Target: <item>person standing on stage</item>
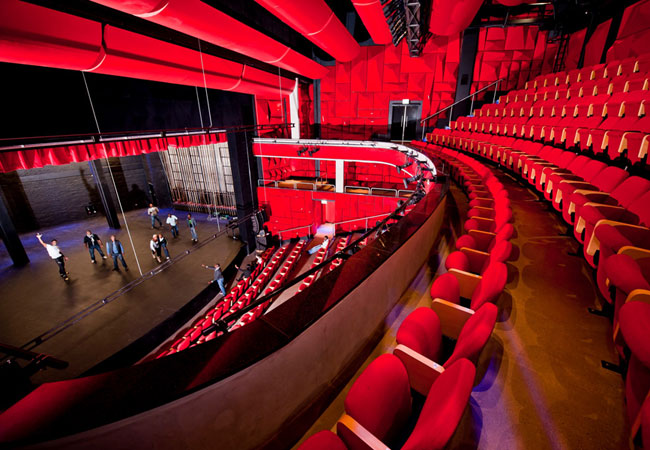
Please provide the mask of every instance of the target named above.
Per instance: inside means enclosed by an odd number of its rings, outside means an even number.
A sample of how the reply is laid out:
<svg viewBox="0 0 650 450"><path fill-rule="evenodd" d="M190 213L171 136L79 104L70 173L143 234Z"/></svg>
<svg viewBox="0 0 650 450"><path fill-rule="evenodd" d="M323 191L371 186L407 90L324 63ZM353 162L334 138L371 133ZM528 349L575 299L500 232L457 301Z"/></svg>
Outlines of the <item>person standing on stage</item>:
<svg viewBox="0 0 650 450"><path fill-rule="evenodd" d="M219 286L220 290L224 297L226 296L225 281L219 264L215 264L214 266L200 265L204 268L209 269L214 271L213 281L212 279L209 283L217 282L218 286Z"/></svg>
<svg viewBox="0 0 650 450"><path fill-rule="evenodd" d="M169 252L167 246L167 241L165 237L161 234L158 234L158 243L160 248L164 253L167 261L168 259L169 261L170 257ZM159 255L160 257L160 252Z"/></svg>
<svg viewBox="0 0 650 450"><path fill-rule="evenodd" d="M198 236L196 232L196 222L194 218L192 218L191 214L187 214L187 223L192 237L192 241L194 242L198 242Z"/></svg>
<svg viewBox="0 0 650 450"><path fill-rule="evenodd" d="M155 222L156 220L161 227L163 227L162 223L158 217L159 209L156 207L151 203L150 203L148 208L147 213L151 218L151 228L154 229L155 227Z"/></svg>
<svg viewBox="0 0 650 450"><path fill-rule="evenodd" d="M47 251L49 255L57 264L59 268L59 273L61 277L64 281L69 281L68 274L65 268L65 262L69 259L63 255L59 249L57 240L53 239L50 244L46 244L42 239L42 234L38 233L36 236L41 244Z"/></svg>
<svg viewBox="0 0 650 450"><path fill-rule="evenodd" d="M106 255L102 252L102 244L101 240L98 235L91 232L91 230L87 230L85 235L83 241L85 245L89 251L91 259L91 263L96 264L95 255L95 250L97 250L100 255L103 259L107 259Z"/></svg>
<svg viewBox="0 0 650 450"><path fill-rule="evenodd" d="M128 271L128 268L123 256L124 254L124 249L120 241L116 239L115 235L110 235L110 241L106 245L107 254L111 256L113 260L114 266L113 271L119 271L118 263L118 259L121 261L123 266L126 271Z"/></svg>
<svg viewBox="0 0 650 450"><path fill-rule="evenodd" d="M172 235L174 238L178 237L179 233L177 222L178 222L178 217L172 214L168 214L167 218L166 223L170 225Z"/></svg>
<svg viewBox="0 0 650 450"><path fill-rule="evenodd" d="M161 248L160 244L158 240L158 235L154 234L150 242L150 249L152 254L152 258L157 260L160 264L161 262Z"/></svg>

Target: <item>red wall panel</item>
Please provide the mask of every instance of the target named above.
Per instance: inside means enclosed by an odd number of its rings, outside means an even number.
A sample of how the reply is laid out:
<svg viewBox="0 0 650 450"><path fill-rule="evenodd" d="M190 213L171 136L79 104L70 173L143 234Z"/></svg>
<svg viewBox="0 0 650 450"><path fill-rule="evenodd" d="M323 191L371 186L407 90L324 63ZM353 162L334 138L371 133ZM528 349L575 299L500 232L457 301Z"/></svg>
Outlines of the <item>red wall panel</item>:
<svg viewBox="0 0 650 450"><path fill-rule="evenodd" d="M584 66L599 64L600 62L606 40L612 20L608 20L598 25L598 26L587 42L585 49Z"/></svg>
<svg viewBox="0 0 650 450"><path fill-rule="evenodd" d="M570 71L568 70L577 69L580 56L584 42L586 34L586 28L573 33L570 37L569 44L567 52L565 59L565 70Z"/></svg>
<svg viewBox="0 0 650 450"><path fill-rule="evenodd" d="M650 0L644 0L626 8L621 22L616 41L608 51L607 58L608 62L634 56L638 56L643 53L647 53L647 44L650 39Z"/></svg>
<svg viewBox="0 0 650 450"><path fill-rule="evenodd" d="M408 48L403 41L397 48L391 45L363 47L358 57L346 64L337 63L321 81L321 122L323 126L323 137L343 137L339 129L335 130L336 135L328 135L328 125L354 125L355 130L349 130L349 138L365 139L380 129L385 133L388 122L390 101L406 98L423 101L423 117L453 102L455 92L460 50L460 34L449 37L437 37L430 39L419 58L411 58L408 53Z"/></svg>

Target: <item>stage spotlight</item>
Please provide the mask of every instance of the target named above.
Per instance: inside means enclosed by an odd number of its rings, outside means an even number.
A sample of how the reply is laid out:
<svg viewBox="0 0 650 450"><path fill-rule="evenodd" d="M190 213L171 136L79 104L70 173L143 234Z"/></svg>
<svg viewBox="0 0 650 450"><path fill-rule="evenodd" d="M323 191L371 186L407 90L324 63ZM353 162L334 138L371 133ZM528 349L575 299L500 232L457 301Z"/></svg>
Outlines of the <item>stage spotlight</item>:
<svg viewBox="0 0 650 450"><path fill-rule="evenodd" d="M318 147L313 147L308 151L310 156L314 156L312 155L320 150L320 148Z"/></svg>
<svg viewBox="0 0 650 450"><path fill-rule="evenodd" d="M298 156L302 156L304 153L309 151L309 148L306 146L302 146L297 152Z"/></svg>
<svg viewBox="0 0 650 450"><path fill-rule="evenodd" d="M405 169L413 164L413 162L411 161L407 161L407 162L401 165L396 166L397 173L401 173L402 170Z"/></svg>
<svg viewBox="0 0 650 450"><path fill-rule="evenodd" d="M422 177L421 173L417 175L408 178L404 178L403 181L405 189L408 189L408 185L411 183L419 181Z"/></svg>

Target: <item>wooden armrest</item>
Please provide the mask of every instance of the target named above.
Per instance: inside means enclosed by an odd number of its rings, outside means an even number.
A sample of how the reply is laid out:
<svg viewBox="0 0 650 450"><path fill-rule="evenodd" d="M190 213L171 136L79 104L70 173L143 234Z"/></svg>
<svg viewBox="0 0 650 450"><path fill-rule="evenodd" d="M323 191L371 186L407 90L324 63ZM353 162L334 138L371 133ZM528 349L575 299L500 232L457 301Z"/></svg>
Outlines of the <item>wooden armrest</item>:
<svg viewBox="0 0 650 450"><path fill-rule="evenodd" d="M474 238L480 248L487 248L496 235L495 233L486 231L478 230L471 230L467 233Z"/></svg>
<svg viewBox="0 0 650 450"><path fill-rule="evenodd" d="M399 358L406 368L409 378L409 382L412 388L424 396L428 395L431 386L442 372L444 372L444 367L406 346L399 343L393 351L393 354Z"/></svg>
<svg viewBox="0 0 650 450"><path fill-rule="evenodd" d="M337 434L344 442L347 448L358 450L391 450L387 446L349 415L343 414L337 423Z"/></svg>
<svg viewBox="0 0 650 450"><path fill-rule="evenodd" d="M474 314L473 310L461 306L439 298L433 299L433 301L431 306L438 316L441 324L442 334L453 339L457 339L467 320Z"/></svg>
<svg viewBox="0 0 650 450"><path fill-rule="evenodd" d="M478 275L468 272L456 269L450 269L448 273L452 273L455 276L459 283L460 291L460 296L464 298L471 299L473 293L478 283L481 281L482 277Z"/></svg>
<svg viewBox="0 0 650 450"><path fill-rule="evenodd" d="M593 188L594 186L590 183L584 181L578 180L565 180L560 180L560 184L565 184L563 183L570 184L576 186L580 186L580 185Z"/></svg>
<svg viewBox="0 0 650 450"><path fill-rule="evenodd" d="M478 197L474 199L471 201L475 201L482 207L489 207L493 205L494 204L494 200L490 198L486 198Z"/></svg>
<svg viewBox="0 0 650 450"><path fill-rule="evenodd" d="M598 194L602 194L608 196L611 194L604 192L595 190L587 189L578 189L574 191L574 193L578 193L583 195Z"/></svg>
<svg viewBox="0 0 650 450"><path fill-rule="evenodd" d="M619 211L626 211L626 208L619 206L610 205L602 203L592 202L588 202L583 205L584 206L591 206L601 211L610 211L614 212Z"/></svg>
<svg viewBox="0 0 650 450"><path fill-rule="evenodd" d="M465 254L468 260L473 272L478 273L490 256L489 253L465 247L463 247L459 250L464 254Z"/></svg>
<svg viewBox="0 0 650 450"><path fill-rule="evenodd" d="M479 221L480 222L482 221L484 224L488 224L494 222L494 219L481 217L479 216L475 216L471 218Z"/></svg>
<svg viewBox="0 0 650 450"><path fill-rule="evenodd" d="M634 259L637 260L637 259L650 258L650 250L637 247L629 246L623 246L617 253L629 256Z"/></svg>

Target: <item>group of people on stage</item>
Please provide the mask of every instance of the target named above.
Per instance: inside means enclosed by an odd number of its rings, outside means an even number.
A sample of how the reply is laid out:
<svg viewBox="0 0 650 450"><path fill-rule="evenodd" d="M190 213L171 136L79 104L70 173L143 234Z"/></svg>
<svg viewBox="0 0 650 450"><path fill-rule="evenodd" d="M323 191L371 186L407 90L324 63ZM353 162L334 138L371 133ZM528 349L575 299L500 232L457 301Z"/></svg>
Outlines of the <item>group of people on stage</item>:
<svg viewBox="0 0 650 450"><path fill-rule="evenodd" d="M113 271L119 271L118 265L120 261L125 271L129 270L124 257L125 252L124 247L115 235L111 235L109 240L106 244L106 252L104 254L102 241L99 236L88 229L82 241L89 252L92 264L96 264L95 251L105 260L110 256L113 261ZM41 244L47 251L49 256L57 263L62 280L68 281L69 277L64 264L68 259L61 251L55 238L48 244L43 241L42 234L38 232L36 236ZM168 261L170 257L167 240L161 233L155 233L150 241L151 258L162 264L162 254ZM162 227L163 225L158 216L160 210L151 203L146 213L150 216L152 229L156 228L156 222ZM166 223L169 227L174 238L179 237L178 217L170 213L167 217ZM193 243L198 241L198 236L196 230L196 221L191 214L187 214L187 223Z"/></svg>

